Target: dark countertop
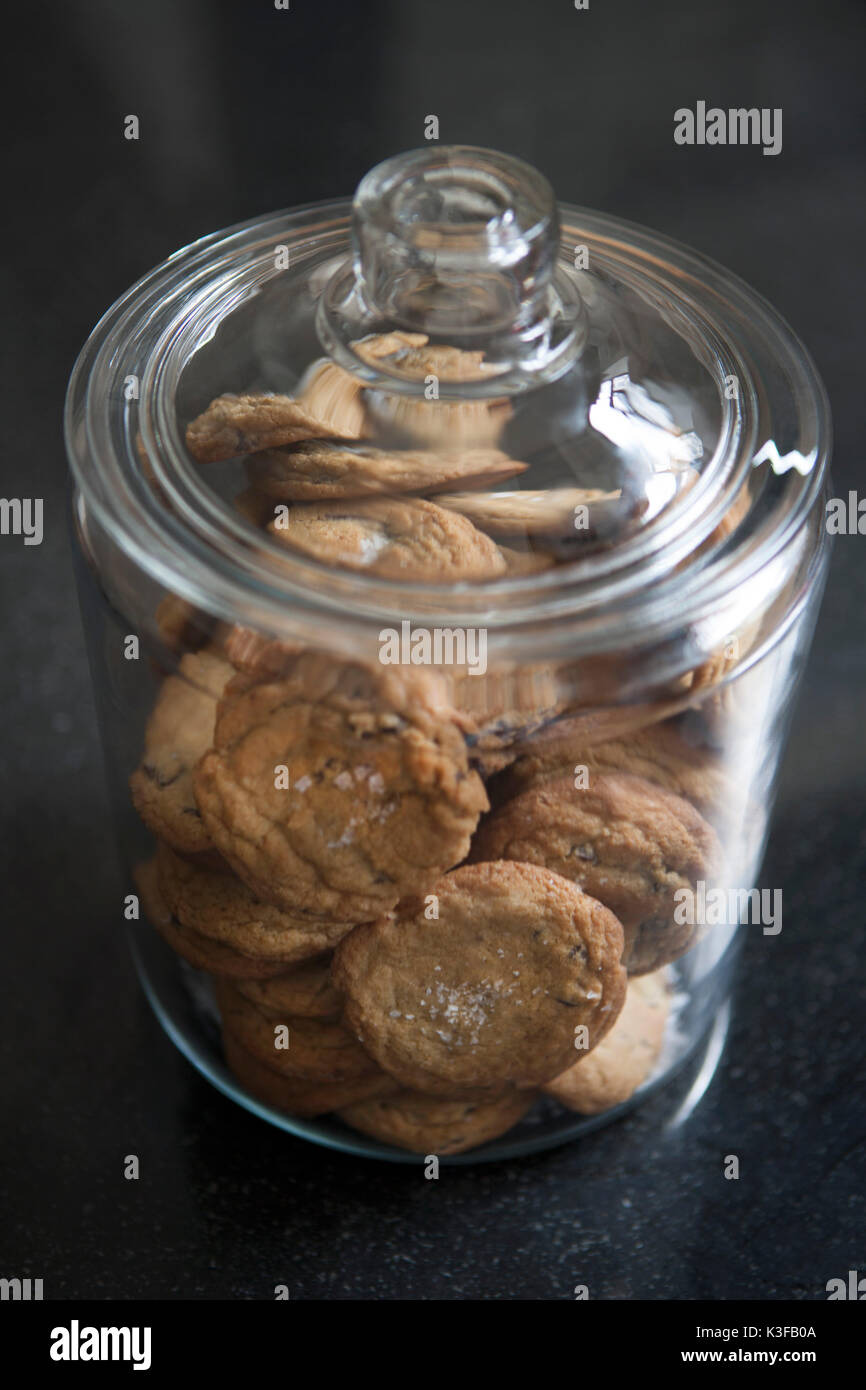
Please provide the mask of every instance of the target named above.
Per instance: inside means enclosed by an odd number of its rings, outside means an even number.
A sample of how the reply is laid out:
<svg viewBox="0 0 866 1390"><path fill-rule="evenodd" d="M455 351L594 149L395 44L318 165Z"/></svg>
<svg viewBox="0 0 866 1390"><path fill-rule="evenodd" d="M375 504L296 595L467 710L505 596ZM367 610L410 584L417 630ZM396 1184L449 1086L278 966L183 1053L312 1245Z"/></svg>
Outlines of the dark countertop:
<svg viewBox="0 0 866 1390"><path fill-rule="evenodd" d="M700 1105L676 1124L685 1079L618 1124L555 1152L486 1167L445 1169L435 1184L413 1169L364 1162L301 1144L240 1111L204 1083L166 1039L139 992L121 932L121 891L66 535L60 408L72 357L97 317L128 284L175 247L201 233L281 205L348 193L371 162L421 141L425 115L439 114L442 139L489 144L523 155L549 174L562 197L652 225L727 263L779 307L811 348L830 391L836 426L835 491L842 496L862 479L863 148L858 120L864 32L861 7L839 0L820 6L738 0L720 8L593 1L589 11L499 3L294 5L288 14L227 3L151 3L145 16L96 0L63 8L39 36L39 64L27 68L5 184L21 193L5 212L3 274L19 328L2 379L7 437L3 494L44 496L47 534L41 548L3 537L2 832L4 929L0 1159L0 1275L43 1277L46 1298L272 1298L275 1283L306 1299L570 1299L576 1283L607 1299L822 1299L827 1279L865 1265L866 1157L863 936L866 878L865 537L836 541L830 582L790 739L763 882L784 887L785 927L778 938L747 934L725 1056ZM784 108L785 148L776 159L743 149L679 150L671 139L673 109L697 101ZM140 113L143 139L133 147L121 138L124 114ZM123 1157L140 1155L141 1180L124 1181ZM740 1181L724 1180L724 1155L740 1156Z"/></svg>

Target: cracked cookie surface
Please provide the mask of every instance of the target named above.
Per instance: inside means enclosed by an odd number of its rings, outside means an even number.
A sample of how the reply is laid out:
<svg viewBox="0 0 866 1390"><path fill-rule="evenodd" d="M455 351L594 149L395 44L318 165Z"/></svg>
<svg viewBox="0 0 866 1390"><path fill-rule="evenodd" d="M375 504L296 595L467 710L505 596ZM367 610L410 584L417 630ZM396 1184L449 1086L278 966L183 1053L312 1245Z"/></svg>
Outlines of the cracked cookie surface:
<svg viewBox="0 0 866 1390"><path fill-rule="evenodd" d="M620 962L623 938L621 925L613 914L566 879L529 863L489 863L464 866L445 876L432 890L438 916L430 917L431 900L405 904L396 914L358 928L338 946L332 968L335 985L346 996L345 1019L380 1065L406 1087L435 1095L478 1094L511 1086L532 1087L560 1073L573 1057L576 1037L594 1047L615 1020L625 996L626 976Z"/></svg>
<svg viewBox="0 0 866 1390"><path fill-rule="evenodd" d="M195 968L212 974L240 978L247 982L277 974L285 969L285 962L243 954L224 943L187 928L173 916L160 887L156 857L135 867L134 876L147 919L173 951Z"/></svg>
<svg viewBox="0 0 866 1390"><path fill-rule="evenodd" d="M271 904L258 901L248 887L233 874L201 867L182 858L161 843L157 856L160 888L170 911L182 926L244 955L289 964L317 956L337 943L352 928L350 923L281 910Z"/></svg>
<svg viewBox="0 0 866 1390"><path fill-rule="evenodd" d="M489 806L481 779L469 767L464 738L431 677L364 666L310 653L288 660L287 673L276 681L237 677L220 705L212 747L195 771L195 794L205 825L218 849L256 895L296 913L305 912L358 922L378 917L408 893L418 892L466 856L480 813ZM289 786L275 787L275 768L287 768Z"/></svg>

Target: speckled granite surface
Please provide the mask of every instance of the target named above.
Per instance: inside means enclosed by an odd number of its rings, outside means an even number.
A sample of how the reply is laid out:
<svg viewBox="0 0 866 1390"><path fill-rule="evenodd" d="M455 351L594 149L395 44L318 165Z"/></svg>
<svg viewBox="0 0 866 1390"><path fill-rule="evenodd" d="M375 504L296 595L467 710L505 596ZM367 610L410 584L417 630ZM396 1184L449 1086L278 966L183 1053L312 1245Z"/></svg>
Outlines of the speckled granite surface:
<svg viewBox="0 0 866 1390"><path fill-rule="evenodd" d="M685 1080L619 1124L564 1149L509 1164L444 1172L440 1181L307 1147L235 1109L197 1076L164 1036L140 995L118 925L119 882L65 529L60 403L72 357L98 314L140 273L186 239L271 207L347 193L371 162L419 142L426 113L439 113L443 138L501 146L540 164L564 197L650 224L717 257L774 301L808 343L828 384L837 425L836 492L862 485L863 190L856 118L864 42L859 6L834 0L820 7L740 0L705 8L608 2L581 14L551 6L536 40L533 7L505 3L294 7L288 16L224 3L152 4L147 24L102 0L66 6L40 34L41 63L29 73L8 177L23 189L4 215L6 288L23 329L0 379L6 428L3 492L46 498L46 539L41 548L3 542L2 741L3 970L0 1159L0 1273L44 1278L46 1298L270 1298L278 1282L303 1299L568 1299L579 1282L603 1299L823 1298L826 1279L864 1265L866 1158L864 1011L866 538L841 538L789 746L764 881L784 886L786 923L780 937L747 940L724 1061L698 1108L673 1126ZM674 108L697 100L784 108L785 149L774 161L754 151L675 151L670 133ZM140 112L145 137L132 149L120 137L125 112ZM124 1182L122 1158L140 1154L141 1180ZM740 1155L740 1182L723 1180L723 1156Z"/></svg>

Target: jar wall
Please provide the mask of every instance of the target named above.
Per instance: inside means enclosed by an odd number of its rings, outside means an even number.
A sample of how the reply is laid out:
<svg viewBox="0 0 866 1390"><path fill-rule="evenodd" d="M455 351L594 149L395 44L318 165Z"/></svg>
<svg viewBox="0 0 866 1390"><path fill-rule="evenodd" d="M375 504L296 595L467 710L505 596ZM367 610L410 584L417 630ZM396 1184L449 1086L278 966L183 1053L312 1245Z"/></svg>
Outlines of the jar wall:
<svg viewBox="0 0 866 1390"><path fill-rule="evenodd" d="M383 662L381 631L364 645L334 622L303 648L197 608L143 575L100 529L76 498L81 598L124 873L142 913L130 926L149 992L192 1061L240 1100L289 1129L340 1146L397 1157L401 1148L377 1140L375 1113L408 1088L403 1064L388 1072L344 1004L356 977L329 973L333 950L377 913L414 911L416 926L456 865L519 863L577 884L619 920L629 989L605 1035L562 1073L504 1088L432 1087L431 1098L473 1112L472 1142L444 1139L440 1151L489 1157L560 1141L620 1112L672 1076L702 1040L728 993L737 946L746 932L774 931L772 887L758 920L748 920L745 893L761 884L760 870L780 753L821 590L823 533L816 515L803 542L809 564L792 571L789 590L764 625L747 624L695 665L695 632L686 628L668 641L659 663L635 661L634 648L528 664L489 656L484 671L471 643L462 664L433 659L415 666L406 643ZM254 709L263 750L248 777L271 777L266 799L284 797L276 849L248 852L223 777L239 701ZM433 743L442 761L430 786L451 779L432 816L419 814L379 736L389 708L403 700L393 717ZM284 728L285 690L297 701L299 668L313 684L306 736ZM311 788L311 758L333 787L306 822L301 801ZM372 809L390 824L354 859L353 838ZM357 741L345 743L345 721L323 717L335 688L344 692ZM450 1029L465 1026L453 1001L461 986L457 959L439 1023ZM221 787L218 800L199 770L214 746L216 720L223 721L212 779ZM303 859L328 843L331 863L308 873ZM489 993L474 1021L495 1022L496 1002ZM390 836L399 849L391 882L384 871ZM417 836L417 871L406 860L406 842ZM290 1034L285 1051L272 1041L284 1023ZM598 1059L617 1058L615 1085ZM378 724L370 742L364 701Z"/></svg>
<svg viewBox="0 0 866 1390"><path fill-rule="evenodd" d="M558 202L541 174L496 151L434 144L387 161L364 178L353 202L292 209L203 239L159 265L103 316L71 376L66 415L85 614L124 863L140 912L129 928L145 987L167 1031L214 1084L284 1128L356 1152L466 1160L539 1148L602 1122L669 1078L719 1016L741 937L778 929L777 894L758 881L780 751L821 588L826 548L821 491L830 435L826 396L806 352L770 307L720 267L645 230Z"/></svg>

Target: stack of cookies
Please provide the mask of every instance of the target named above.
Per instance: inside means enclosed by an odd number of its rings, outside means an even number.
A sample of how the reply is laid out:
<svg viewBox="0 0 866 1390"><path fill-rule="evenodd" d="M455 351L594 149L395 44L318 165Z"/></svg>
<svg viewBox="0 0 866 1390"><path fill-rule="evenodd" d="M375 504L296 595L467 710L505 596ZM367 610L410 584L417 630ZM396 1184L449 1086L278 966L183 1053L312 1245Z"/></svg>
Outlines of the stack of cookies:
<svg viewBox="0 0 866 1390"><path fill-rule="evenodd" d="M457 1154L499 1136L523 1119L542 1091L578 1113L596 1113L626 1100L654 1069L669 1011L665 969L694 943L697 928L679 923L675 895L718 872L722 807L730 805L726 776L711 748L686 737L680 713L703 677L649 705L576 707L561 668L499 670L479 679L446 679L437 669L353 661L214 623L170 597L157 615L164 639L181 657L159 689L130 786L135 807L157 841L156 855L138 870L139 889L149 920L178 955L213 978L228 1065L250 1093L279 1110L306 1117L333 1112L358 1131L419 1154ZM252 522L298 551L391 578L418 580L486 579L555 565L561 516L574 514L574 488L510 494L488 490L525 469L495 446L508 403L472 400L453 407L449 438L465 444L437 448L435 411L424 402L400 397L390 422L413 436L412 447L387 451L363 442L374 404L339 366L319 362L296 397L223 396L189 427L187 445L200 463L246 454L249 483L237 505ZM447 352L465 373L484 370L478 355L430 347L422 335L385 335L364 345L370 355L398 355L421 376ZM582 493L591 512L621 505L619 494ZM281 535L274 507L291 516Z"/></svg>

